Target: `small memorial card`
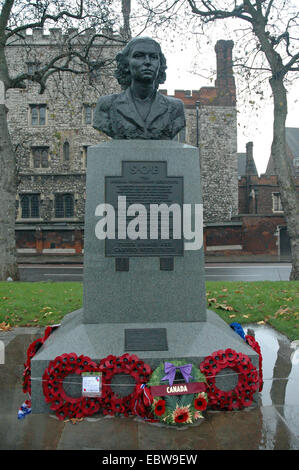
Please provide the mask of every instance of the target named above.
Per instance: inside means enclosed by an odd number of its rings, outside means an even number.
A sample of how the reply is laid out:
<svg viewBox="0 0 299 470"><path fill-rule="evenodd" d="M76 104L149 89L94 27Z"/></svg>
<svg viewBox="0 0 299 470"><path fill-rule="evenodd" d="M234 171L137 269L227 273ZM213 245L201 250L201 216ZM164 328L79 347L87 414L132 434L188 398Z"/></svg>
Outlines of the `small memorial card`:
<svg viewBox="0 0 299 470"><path fill-rule="evenodd" d="M98 372L92 372L94 373L85 372L87 373L82 373L82 396L89 397L100 397L102 394L102 373Z"/></svg>

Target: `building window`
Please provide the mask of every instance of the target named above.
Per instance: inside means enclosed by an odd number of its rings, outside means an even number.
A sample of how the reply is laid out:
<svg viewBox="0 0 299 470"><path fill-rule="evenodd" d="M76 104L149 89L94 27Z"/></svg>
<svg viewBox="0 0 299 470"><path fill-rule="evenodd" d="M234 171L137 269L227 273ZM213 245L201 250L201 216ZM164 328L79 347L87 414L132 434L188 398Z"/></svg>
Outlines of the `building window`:
<svg viewBox="0 0 299 470"><path fill-rule="evenodd" d="M49 166L49 148L47 147L32 147L31 151L32 151L33 168L48 168Z"/></svg>
<svg viewBox="0 0 299 470"><path fill-rule="evenodd" d="M92 124L93 119L94 105L85 104L84 107L84 115L83 120L84 118L84 124L88 125Z"/></svg>
<svg viewBox="0 0 299 470"><path fill-rule="evenodd" d="M46 123L46 105L44 104L34 104L30 105L30 124L33 126L44 126Z"/></svg>
<svg viewBox="0 0 299 470"><path fill-rule="evenodd" d="M82 166L83 168L87 168L87 153L89 145L84 145L82 148L81 155L82 153Z"/></svg>
<svg viewBox="0 0 299 470"><path fill-rule="evenodd" d="M297 157L293 159L293 163L294 167L299 169L299 157Z"/></svg>
<svg viewBox="0 0 299 470"><path fill-rule="evenodd" d="M70 146L68 141L66 141L65 143L64 141L63 148L63 159L65 162L69 162L70 158Z"/></svg>
<svg viewBox="0 0 299 470"><path fill-rule="evenodd" d="M272 208L273 212L283 212L283 209L281 201L280 193L272 193L272 202L273 200Z"/></svg>
<svg viewBox="0 0 299 470"><path fill-rule="evenodd" d="M55 199L55 217L58 218L70 218L74 216L74 198L72 194L56 194Z"/></svg>
<svg viewBox="0 0 299 470"><path fill-rule="evenodd" d="M101 76L101 68L102 64L97 62L98 61L94 61L90 63L89 77L89 81L91 82L99 80Z"/></svg>
<svg viewBox="0 0 299 470"><path fill-rule="evenodd" d="M39 194L24 194L20 196L21 202L21 217L24 218L39 218L39 205L40 203Z"/></svg>
<svg viewBox="0 0 299 470"><path fill-rule="evenodd" d="M39 70L40 64L39 62L28 62L27 65L27 73L31 75L35 75L33 74L35 73Z"/></svg>

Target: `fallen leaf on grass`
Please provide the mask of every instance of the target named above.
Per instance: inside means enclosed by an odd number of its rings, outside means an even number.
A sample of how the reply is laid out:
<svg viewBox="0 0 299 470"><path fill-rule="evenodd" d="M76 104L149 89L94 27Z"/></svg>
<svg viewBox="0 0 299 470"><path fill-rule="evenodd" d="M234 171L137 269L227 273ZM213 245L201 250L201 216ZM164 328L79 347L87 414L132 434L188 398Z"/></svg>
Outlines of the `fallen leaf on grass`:
<svg viewBox="0 0 299 470"><path fill-rule="evenodd" d="M274 318L278 318L276 317L284 315L290 313L291 313L291 309L289 307L283 308L282 307L276 311L274 315Z"/></svg>
<svg viewBox="0 0 299 470"><path fill-rule="evenodd" d="M257 322L258 325L264 325L265 323L266 322L262 320L262 321Z"/></svg>
<svg viewBox="0 0 299 470"><path fill-rule="evenodd" d="M12 329L11 325L8 323L3 322L1 323L0 324L0 330L3 331L8 331Z"/></svg>
<svg viewBox="0 0 299 470"><path fill-rule="evenodd" d="M250 315L248 315L244 314L243 317L245 318L249 318Z"/></svg>
<svg viewBox="0 0 299 470"><path fill-rule="evenodd" d="M217 299L215 298L209 298L208 301L210 303L216 303L217 301Z"/></svg>
<svg viewBox="0 0 299 470"><path fill-rule="evenodd" d="M234 310L232 306L227 305L223 304L216 304L216 307L227 311L232 311Z"/></svg>
<svg viewBox="0 0 299 470"><path fill-rule="evenodd" d="M51 310L50 312L46 312L43 316L43 317L47 317L49 315L53 314L53 313Z"/></svg>
<svg viewBox="0 0 299 470"><path fill-rule="evenodd" d="M229 318L233 318L237 316L235 314L231 314L230 316L229 314Z"/></svg>

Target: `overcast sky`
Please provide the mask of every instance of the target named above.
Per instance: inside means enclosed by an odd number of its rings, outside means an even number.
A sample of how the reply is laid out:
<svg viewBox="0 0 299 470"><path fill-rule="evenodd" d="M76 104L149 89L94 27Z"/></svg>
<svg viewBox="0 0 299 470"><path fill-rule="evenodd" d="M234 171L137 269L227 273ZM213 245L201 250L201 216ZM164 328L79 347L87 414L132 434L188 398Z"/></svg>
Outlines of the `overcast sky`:
<svg viewBox="0 0 299 470"><path fill-rule="evenodd" d="M254 158L259 174L265 172L271 150L273 118L273 109L272 100L270 99L263 103L259 109L253 111L251 106L248 102L250 98L248 96L244 103L241 96L237 103L238 115L238 152L246 152L246 142L252 141ZM169 52L167 55L167 81L160 87L167 89L169 94L173 94L175 89L197 90L203 86L214 86L214 80L211 82L208 77L205 78L187 71L193 68L194 57L193 52L184 50L184 52ZM299 115L298 104L299 93L298 88L298 83L295 82L288 96L288 110L287 127L299 127L298 116ZM205 54L197 54L198 57L197 61L204 63L209 60L212 67L216 68L216 56L214 50L214 46L211 45L211 51L208 59ZM237 87L237 95L242 85L240 82L240 87ZM198 66L199 74L201 71Z"/></svg>
<svg viewBox="0 0 299 470"><path fill-rule="evenodd" d="M167 60L167 81L160 87L168 90L168 94L173 94L175 89L198 90L203 86L214 86L216 66L216 56L214 47L218 39L232 40L236 43L237 34L243 34L244 22L235 20L218 22L210 24L206 35L196 34L197 23L191 23L188 32L187 20L177 16L179 28L173 31L165 25L151 31L151 27L145 30L142 35L150 36L159 41ZM270 86L267 78L264 88L265 92L264 99L260 100L260 95L249 96L248 93L240 93L247 86L236 73L237 94L238 144L238 152L246 152L246 142L252 141L254 158L259 174L265 172L270 155L273 131L273 107ZM288 95L288 108L287 127L299 127L298 118L299 81L297 79L292 86ZM240 41L241 53L244 57L244 49L247 39L245 35L245 42ZM138 4L138 0L132 0L133 9ZM237 45L233 51L233 60L237 53ZM138 34L138 28L133 29L133 35ZM251 106L249 101L254 100L255 105ZM151 0L151 5L155 4L155 0Z"/></svg>

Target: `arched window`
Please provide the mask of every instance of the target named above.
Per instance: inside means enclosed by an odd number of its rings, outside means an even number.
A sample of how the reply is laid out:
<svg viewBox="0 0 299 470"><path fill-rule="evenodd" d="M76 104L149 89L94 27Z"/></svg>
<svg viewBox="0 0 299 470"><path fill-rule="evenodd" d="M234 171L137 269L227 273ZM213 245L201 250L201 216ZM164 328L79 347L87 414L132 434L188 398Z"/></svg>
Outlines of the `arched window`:
<svg viewBox="0 0 299 470"><path fill-rule="evenodd" d="M70 157L70 149L69 142L67 141L65 141L63 145L63 160L67 162L69 161Z"/></svg>
<svg viewBox="0 0 299 470"><path fill-rule="evenodd" d="M20 199L21 199L21 217L24 218L38 218L39 216L39 195L37 194L23 194Z"/></svg>
<svg viewBox="0 0 299 470"><path fill-rule="evenodd" d="M55 217L58 218L69 218L74 216L74 198L72 194L56 194L55 199Z"/></svg>

